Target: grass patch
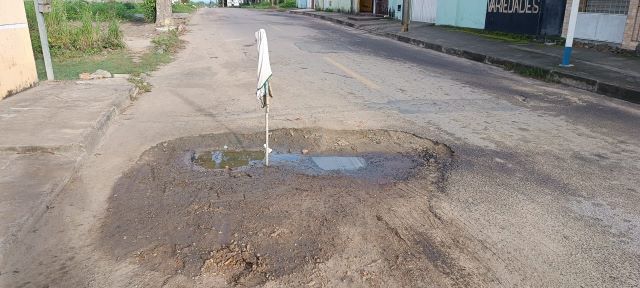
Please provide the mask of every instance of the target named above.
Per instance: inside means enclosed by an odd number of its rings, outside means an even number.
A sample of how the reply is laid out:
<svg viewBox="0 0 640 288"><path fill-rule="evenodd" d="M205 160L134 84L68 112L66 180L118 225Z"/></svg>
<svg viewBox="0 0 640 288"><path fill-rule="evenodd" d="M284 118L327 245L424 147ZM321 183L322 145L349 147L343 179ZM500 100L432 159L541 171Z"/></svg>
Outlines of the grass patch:
<svg viewBox="0 0 640 288"><path fill-rule="evenodd" d="M105 50L115 50L124 48L117 10L93 10L94 5L79 1L52 0L52 11L44 15L49 39L49 44L52 54L57 56L78 54L89 55L97 54ZM36 18L32 2L26 1L25 6L33 50L36 55L42 54ZM105 9L107 3L94 3Z"/></svg>
<svg viewBox="0 0 640 288"><path fill-rule="evenodd" d="M85 72L93 72L98 69L102 69L117 74L129 74L136 71L135 64L131 58L124 50L101 54L79 57L73 57L69 58L63 57L53 57L52 61L56 79L63 80L77 79L79 74ZM36 61L39 79L46 79L43 59L39 58Z"/></svg>
<svg viewBox="0 0 640 288"><path fill-rule="evenodd" d="M109 21L113 19L126 20L133 20L135 14L144 14L143 8L140 4L134 3L124 3L112 1L108 2L90 2L82 0L67 0L62 2L68 20L73 21L78 21L82 19L84 10L88 9L96 21Z"/></svg>
<svg viewBox="0 0 640 288"><path fill-rule="evenodd" d="M249 3L245 4L241 4L241 8L267 9L292 9L297 8L297 4L296 1L287 0L283 1L278 0L273 2L276 4L272 6L270 1L266 1L260 2L253 4Z"/></svg>
<svg viewBox="0 0 640 288"><path fill-rule="evenodd" d="M296 1L285 1L278 6L281 8L288 9L292 9L297 8L297 5Z"/></svg>
<svg viewBox="0 0 640 288"><path fill-rule="evenodd" d="M253 4L241 5L240 7L246 8L263 9L273 9L277 8L276 6L272 6L270 1L264 1Z"/></svg>
<svg viewBox="0 0 640 288"><path fill-rule="evenodd" d="M534 67L525 67L521 66L517 66L512 68L512 71L516 73L527 77L546 81L548 77L548 72L543 69Z"/></svg>
<svg viewBox="0 0 640 288"><path fill-rule="evenodd" d="M54 56L52 61L56 79L63 80L67 80L78 79L79 74L85 72L91 73L98 69L106 70L114 74L130 74L134 75L156 70L159 67L172 61L173 54L179 50L182 46L182 42L177 31L173 30L159 35L152 40L153 48L149 51L141 56L138 62L134 62L131 56L125 49L106 51L102 53L90 55ZM46 74L43 59L37 58L36 63L39 79L46 79Z"/></svg>
<svg viewBox="0 0 640 288"><path fill-rule="evenodd" d="M529 43L535 39L535 36L519 34L506 33L504 32L490 31L479 29L459 27L449 26L443 25L444 28L451 31L457 31L480 36L484 38L517 44L524 44Z"/></svg>
<svg viewBox="0 0 640 288"><path fill-rule="evenodd" d="M177 3L172 5L172 12L175 13L194 13L198 8L195 4L189 3Z"/></svg>

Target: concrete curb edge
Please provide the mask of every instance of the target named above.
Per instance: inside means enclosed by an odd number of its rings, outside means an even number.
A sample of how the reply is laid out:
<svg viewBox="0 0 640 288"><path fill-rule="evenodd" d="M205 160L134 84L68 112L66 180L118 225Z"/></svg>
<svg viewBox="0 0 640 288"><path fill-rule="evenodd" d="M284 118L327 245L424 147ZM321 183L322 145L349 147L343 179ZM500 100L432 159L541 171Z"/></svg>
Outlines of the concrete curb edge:
<svg viewBox="0 0 640 288"><path fill-rule="evenodd" d="M128 104L132 102L130 100L132 91L130 89L129 93L124 93L112 101L109 109L101 114L94 127L87 133L82 138L79 145L75 145L48 147L30 146L8 147L0 147L0 151L10 151L18 153L59 153L63 154L76 151L81 153L75 158L75 162L70 172L58 183L49 192L40 202L37 209L32 212L27 218L23 218L21 224L16 226L19 227L12 231L8 231L8 236L4 238L0 245L4 249L10 246L24 234L29 232L29 228L39 221L49 208L50 204L54 202L69 182L77 173L82 165L83 161L93 152L100 142L113 121Z"/></svg>

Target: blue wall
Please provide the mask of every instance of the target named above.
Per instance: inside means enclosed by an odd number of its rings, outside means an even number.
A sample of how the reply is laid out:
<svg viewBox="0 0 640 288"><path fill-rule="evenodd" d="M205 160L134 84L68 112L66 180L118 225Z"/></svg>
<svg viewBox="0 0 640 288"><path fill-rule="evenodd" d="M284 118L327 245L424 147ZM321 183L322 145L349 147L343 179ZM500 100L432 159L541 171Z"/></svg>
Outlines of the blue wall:
<svg viewBox="0 0 640 288"><path fill-rule="evenodd" d="M398 5L402 5L404 1L400 0L389 0L388 3L388 7L391 9L393 9L392 15L393 15L395 19L401 20L402 18L402 11L398 11L397 8Z"/></svg>
<svg viewBox="0 0 640 288"><path fill-rule="evenodd" d="M483 29L485 28L485 23L488 0L440 0L438 3L436 21L436 25L445 25Z"/></svg>

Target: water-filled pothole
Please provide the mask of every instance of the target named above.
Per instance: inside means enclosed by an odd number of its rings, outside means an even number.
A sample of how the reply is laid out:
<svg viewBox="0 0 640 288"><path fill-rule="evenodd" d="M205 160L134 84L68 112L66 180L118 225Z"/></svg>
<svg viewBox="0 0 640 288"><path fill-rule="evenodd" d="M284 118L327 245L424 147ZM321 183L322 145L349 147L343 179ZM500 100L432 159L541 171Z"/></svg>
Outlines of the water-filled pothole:
<svg viewBox="0 0 640 288"><path fill-rule="evenodd" d="M264 158L264 151L251 151L245 150L239 151L217 150L194 154L192 161L197 165L209 169L218 169L239 168L262 163Z"/></svg>
<svg viewBox="0 0 640 288"><path fill-rule="evenodd" d="M403 286L421 286L403 275L418 275L428 278L447 262L446 254L423 232L415 232L437 222L429 211L427 201L442 179L441 167L449 161L451 152L446 146L408 133L381 130L341 131L318 129L282 129L272 131L270 167L266 169L262 166L264 133L244 134L227 133L187 137L165 142L151 148L143 154L137 163L120 178L114 187L101 231L100 244L106 253L121 261L134 261L142 269L149 269L165 275L181 274L189 277L220 277L233 284L253 286L280 279L275 286L296 286L305 279L313 278L316 272L331 276L337 273L321 263L332 263L333 267L350 267L354 263L377 263L369 268L383 279L383 283L399 283ZM433 266L428 256L434 253L441 255ZM403 259L401 265L394 261L383 259ZM423 254L425 247L429 247L429 253ZM382 260L372 260L371 254Z"/></svg>
<svg viewBox="0 0 640 288"><path fill-rule="evenodd" d="M271 166L283 166L292 168L312 174L322 173L324 171L352 171L361 169L367 167L367 161L364 157L356 156L311 155L307 155L295 153L281 153L272 151L269 157ZM264 151L242 150L238 151L230 150L212 150L193 154L192 160L194 164L207 169L246 169L253 167L264 166Z"/></svg>

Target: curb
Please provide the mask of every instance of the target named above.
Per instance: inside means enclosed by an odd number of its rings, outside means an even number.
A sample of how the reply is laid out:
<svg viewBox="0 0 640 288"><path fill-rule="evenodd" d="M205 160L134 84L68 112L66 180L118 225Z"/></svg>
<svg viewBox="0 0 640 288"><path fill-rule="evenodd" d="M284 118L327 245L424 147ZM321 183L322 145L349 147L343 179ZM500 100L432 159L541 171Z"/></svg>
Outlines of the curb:
<svg viewBox="0 0 640 288"><path fill-rule="evenodd" d="M130 102L130 98L135 96L132 89L128 93L124 93L111 101L110 108L103 112L97 120L95 125L89 132L82 136L82 138L77 144L58 146L24 146L0 147L0 151L8 151L27 154L36 153L46 153L57 154L78 153L71 169L67 175L51 190L47 192L45 197L39 201L36 209L25 218L22 221L15 230L7 231L8 235L0 242L0 246L3 249L9 248L29 230L35 223L39 221L48 210L49 205L56 199L72 178L76 175L84 160L89 155L93 152L100 142L113 121Z"/></svg>
<svg viewBox="0 0 640 288"><path fill-rule="evenodd" d="M503 68L503 69L517 73L523 76L549 82L557 83L611 97L638 104L640 104L640 90L622 86L597 80L567 72L529 64L522 63L507 59L487 55L456 48L442 46L442 45L389 32L380 33L363 27L351 22L319 14L302 11L297 11L293 10L288 13L300 15L308 16L369 32L369 33L412 45L446 54Z"/></svg>

